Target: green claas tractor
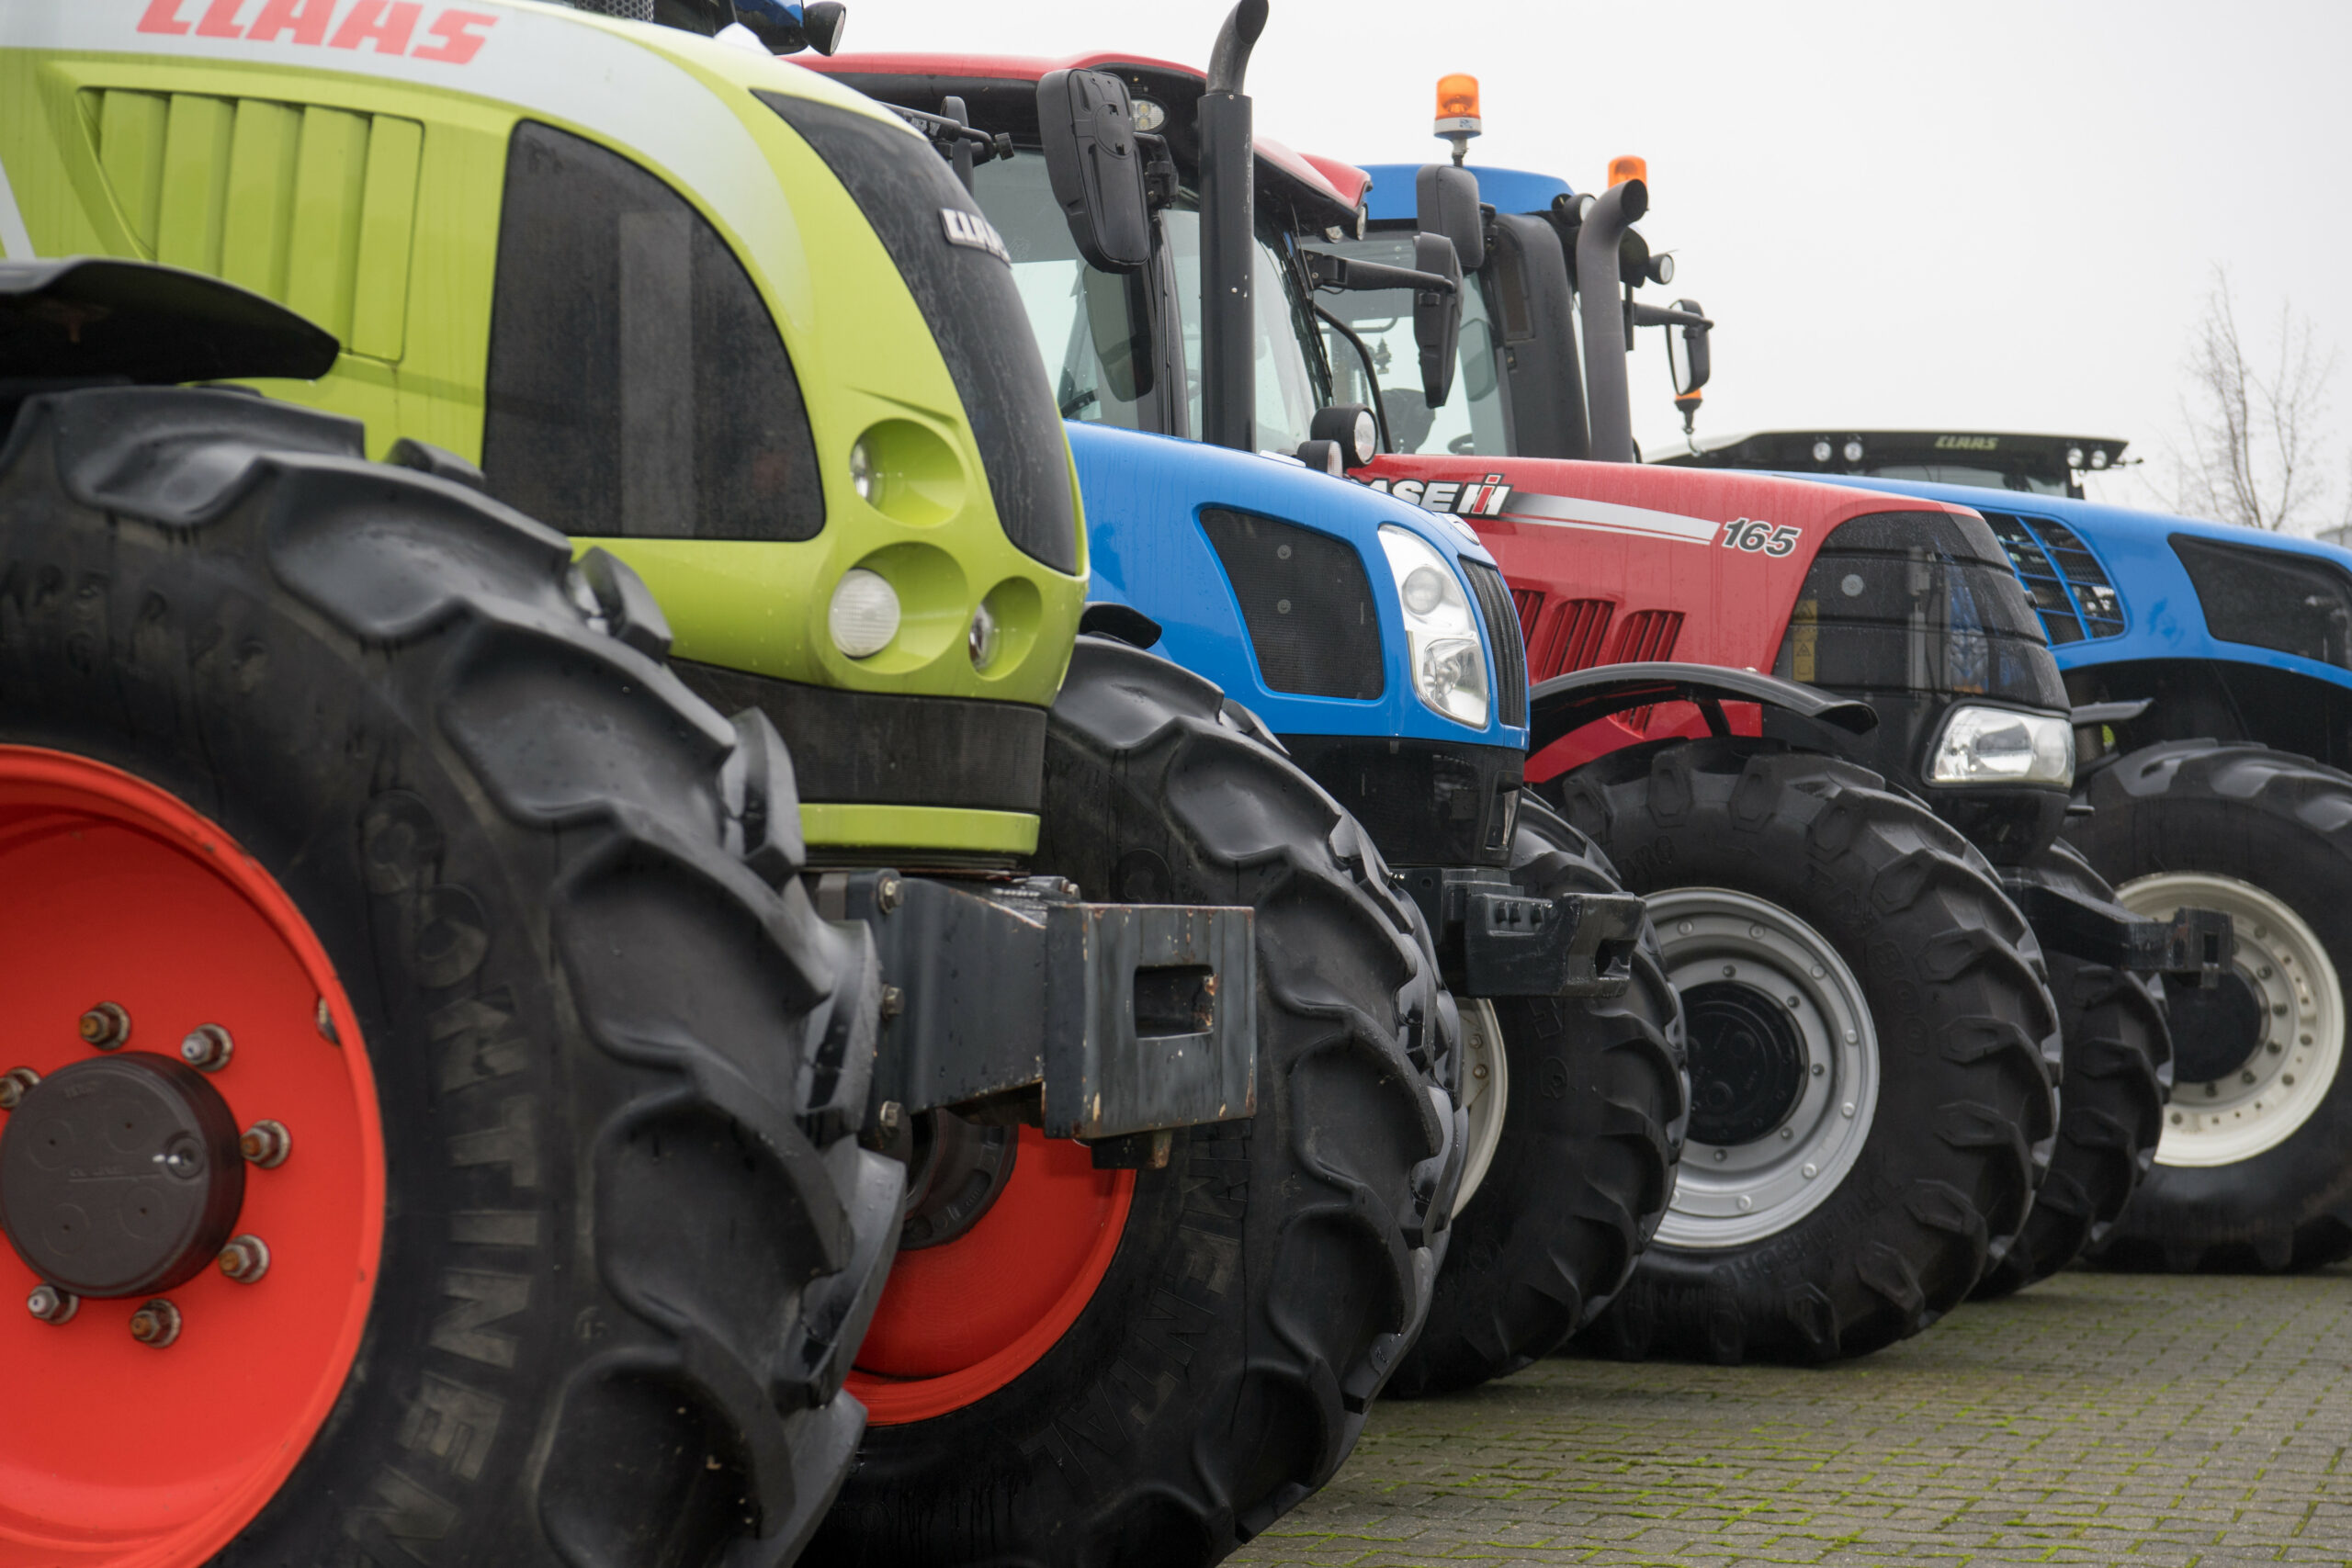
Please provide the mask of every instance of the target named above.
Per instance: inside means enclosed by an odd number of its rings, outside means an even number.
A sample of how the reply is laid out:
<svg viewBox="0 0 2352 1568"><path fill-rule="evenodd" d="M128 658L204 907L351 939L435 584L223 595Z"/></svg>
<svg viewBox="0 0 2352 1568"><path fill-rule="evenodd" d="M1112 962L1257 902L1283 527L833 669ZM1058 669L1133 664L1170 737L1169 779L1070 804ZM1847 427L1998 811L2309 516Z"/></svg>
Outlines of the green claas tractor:
<svg viewBox="0 0 2352 1568"><path fill-rule="evenodd" d="M921 135L766 51L837 35L838 6L662 0L639 21L491 0L95 0L0 10L0 1281L28 1310L0 1313L0 1564L785 1564L800 1552L873 1420L914 1429L991 1491L1054 1499L1040 1538L976 1507L931 1540L953 1560L1090 1561L1144 1539L1159 1562L1212 1562L1327 1479L1424 1312L1460 1160L1443 1076L1453 1025L1419 926L1356 825L1202 680L1086 626L1084 539L1066 442L995 234Z"/></svg>

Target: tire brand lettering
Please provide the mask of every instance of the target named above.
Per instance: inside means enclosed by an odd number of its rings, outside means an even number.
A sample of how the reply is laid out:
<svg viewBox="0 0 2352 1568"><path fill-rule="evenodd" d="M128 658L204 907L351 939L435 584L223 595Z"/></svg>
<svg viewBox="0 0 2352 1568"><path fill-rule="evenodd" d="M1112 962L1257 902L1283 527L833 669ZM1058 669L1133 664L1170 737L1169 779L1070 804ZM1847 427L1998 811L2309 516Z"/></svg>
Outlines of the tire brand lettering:
<svg viewBox="0 0 2352 1568"><path fill-rule="evenodd" d="M512 1033L511 994L502 987L479 998L461 998L438 1010L428 1021L428 1034L441 1049L439 1082L444 1094L521 1071L527 1064L528 1043Z"/></svg>
<svg viewBox="0 0 2352 1568"><path fill-rule="evenodd" d="M539 1245L539 1214L532 1211L469 1211L451 1215L451 1239L454 1244L492 1247L530 1249Z"/></svg>
<svg viewBox="0 0 2352 1568"><path fill-rule="evenodd" d="M241 25L240 14L255 0L212 0L190 18L198 0L151 0L136 27L141 34L243 39L249 43L276 44L289 40L295 45L359 51L364 45L377 53L458 65L471 62L499 18L491 13L453 6L437 7L424 31L426 41L416 42L418 26L427 8L422 0L263 0L249 25ZM329 31L339 10L343 21Z"/></svg>
<svg viewBox="0 0 2352 1568"><path fill-rule="evenodd" d="M1555 1100L1564 1099L1568 1091L1570 1076L1566 1063L1558 1055L1546 1055L1541 1071L1539 1090L1544 1098Z"/></svg>
<svg viewBox="0 0 2352 1568"><path fill-rule="evenodd" d="M478 900L463 887L446 884L426 891L416 899L413 916L406 928L410 955L419 971L418 977L427 987L438 989L453 986L471 976L486 956L489 945L487 923Z"/></svg>
<svg viewBox="0 0 2352 1568"><path fill-rule="evenodd" d="M416 1398L409 1405L396 1438L401 1448L436 1460L451 1473L468 1482L477 1480L490 1454L504 1407L504 1401L442 1376L427 1372Z"/></svg>
<svg viewBox="0 0 2352 1568"><path fill-rule="evenodd" d="M533 1190L538 1185L539 1167L534 1103L529 1098L518 1096L504 1100L500 1107L500 1124L490 1129L455 1134L448 1139L449 1160L454 1167L506 1166L512 1185L518 1190Z"/></svg>
<svg viewBox="0 0 2352 1568"><path fill-rule="evenodd" d="M1748 553L1761 553L1777 558L1792 554L1803 530L1796 525L1772 525L1766 521L1742 517L1732 520L1724 525L1722 544L1724 547Z"/></svg>
<svg viewBox="0 0 2352 1568"><path fill-rule="evenodd" d="M523 1312L527 1307L532 1281L529 1276L468 1270L451 1270L445 1272L440 1293L458 1302L436 1319L427 1342L433 1347L493 1367L511 1369L514 1364L517 1341L514 1336L488 1331L486 1326Z"/></svg>
<svg viewBox="0 0 2352 1568"><path fill-rule="evenodd" d="M458 1516L457 1507L394 1468L388 1467L370 1480L371 1500L355 1506L343 1522L345 1534L363 1547L384 1552L386 1547L396 1549L412 1561L430 1564L438 1559L437 1544L447 1537Z"/></svg>

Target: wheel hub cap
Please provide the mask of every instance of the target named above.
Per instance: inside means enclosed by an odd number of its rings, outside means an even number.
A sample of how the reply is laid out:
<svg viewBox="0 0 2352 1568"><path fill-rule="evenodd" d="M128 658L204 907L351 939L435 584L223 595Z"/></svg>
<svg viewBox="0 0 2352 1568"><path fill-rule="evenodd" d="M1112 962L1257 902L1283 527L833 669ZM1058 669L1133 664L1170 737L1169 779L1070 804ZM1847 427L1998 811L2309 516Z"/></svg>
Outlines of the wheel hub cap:
<svg viewBox="0 0 2352 1568"><path fill-rule="evenodd" d="M0 1131L0 1220L17 1256L41 1280L84 1297L143 1296L185 1283L212 1262L233 1233L246 1186L236 1122L225 1101L205 1077L171 1059L143 1052L74 1063L43 1079L28 1092Z"/></svg>
<svg viewBox="0 0 2352 1568"><path fill-rule="evenodd" d="M1671 980L1683 997L1689 1021L1694 1103L1690 1130L1670 1207L1656 1235L1665 1245L1698 1249L1741 1246L1784 1231L1826 1200L1859 1159L1874 1115L1879 1073L1875 1034L1860 983L1829 941L1786 908L1731 889L1690 886L1651 895L1648 902Z"/></svg>
<svg viewBox="0 0 2352 1568"><path fill-rule="evenodd" d="M2156 1156L2161 1165L2207 1168L2236 1163L2278 1146L2302 1126L2324 1101L2342 1065L2346 1010L2335 968L2316 932L2282 898L2256 886L2218 874L2193 871L2142 877L2117 887L2117 899L2142 918L2168 919L2182 906L2219 908L2232 915L2236 940L2233 971L2211 991L2167 987L2176 1054L2175 1082Z"/></svg>

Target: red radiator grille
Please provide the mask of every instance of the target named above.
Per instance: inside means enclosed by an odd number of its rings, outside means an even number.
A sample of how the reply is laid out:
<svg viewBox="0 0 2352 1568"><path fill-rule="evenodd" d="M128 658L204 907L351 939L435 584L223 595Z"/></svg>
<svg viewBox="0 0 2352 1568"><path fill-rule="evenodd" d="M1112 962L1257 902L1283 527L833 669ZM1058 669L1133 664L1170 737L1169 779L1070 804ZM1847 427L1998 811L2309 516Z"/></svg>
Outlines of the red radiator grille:
<svg viewBox="0 0 2352 1568"><path fill-rule="evenodd" d="M1532 679L1543 680L1589 668L1602 661L1603 649L1615 606L1611 600L1577 599L1555 603L1538 617L1530 615L1526 604L1521 604L1521 623L1529 627L1529 659ZM1541 593L1525 594L1542 605Z"/></svg>
<svg viewBox="0 0 2352 1568"><path fill-rule="evenodd" d="M1666 660L1672 655L1684 617L1681 612L1651 610L1634 613L1623 621L1608 660L1612 663Z"/></svg>

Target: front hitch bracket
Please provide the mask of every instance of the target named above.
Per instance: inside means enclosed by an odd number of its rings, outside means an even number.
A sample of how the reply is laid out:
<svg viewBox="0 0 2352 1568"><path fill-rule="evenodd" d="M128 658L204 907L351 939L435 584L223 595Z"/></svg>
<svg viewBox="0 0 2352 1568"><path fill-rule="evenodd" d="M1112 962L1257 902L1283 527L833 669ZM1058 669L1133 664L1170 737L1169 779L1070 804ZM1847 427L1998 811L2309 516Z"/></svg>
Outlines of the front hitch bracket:
<svg viewBox="0 0 2352 1568"><path fill-rule="evenodd" d="M872 932L886 992L871 1105L897 1102L900 1115L1035 1092L1046 1135L1097 1142L1254 1115L1256 1054L1254 909L1230 907L1088 903L1060 877L940 878L876 871L823 873L810 880L820 916L864 922Z"/></svg>
<svg viewBox="0 0 2352 1568"><path fill-rule="evenodd" d="M1407 867L1397 874L1427 919L1436 947L1442 977L1456 995L1481 998L1565 996L1607 998L1623 995L1630 981L1630 961L1645 916L1645 900L1633 894L1536 894L1483 868Z"/></svg>
<svg viewBox="0 0 2352 1568"><path fill-rule="evenodd" d="M2136 972L2190 980L2203 988L2217 986L2234 955L2233 919L2223 911L2183 907L2168 921L2121 918L2109 906L2067 889L2052 886L2003 868L2004 889L2028 920L2043 948L2080 959Z"/></svg>

